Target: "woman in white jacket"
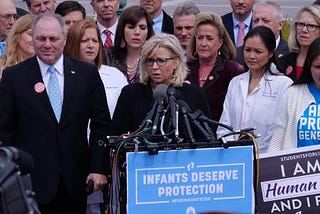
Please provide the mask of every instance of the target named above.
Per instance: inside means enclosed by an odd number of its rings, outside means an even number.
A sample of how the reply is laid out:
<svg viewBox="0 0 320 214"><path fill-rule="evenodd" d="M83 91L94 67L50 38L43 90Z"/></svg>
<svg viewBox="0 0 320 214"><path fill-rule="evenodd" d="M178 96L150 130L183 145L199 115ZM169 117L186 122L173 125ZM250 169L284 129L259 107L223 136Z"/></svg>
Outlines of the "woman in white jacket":
<svg viewBox="0 0 320 214"><path fill-rule="evenodd" d="M245 63L249 70L246 72L233 78L229 85L220 122L231 126L236 129L251 128L256 127L255 134L260 136L258 140L259 153L265 153L267 149L272 136L275 118L275 109L284 91L292 84L292 80L280 74L273 64L274 60L274 52L276 45L275 36L269 28L263 26L259 26L252 29L245 37L244 42L243 54ZM230 132L220 126L217 131L217 135L219 139ZM237 140L238 135L232 135L226 138L228 140Z"/></svg>
<svg viewBox="0 0 320 214"><path fill-rule="evenodd" d="M277 116L275 126L274 134L272 138L268 152L277 151L300 147L320 144L320 64L320 38L316 38L309 47L301 76L294 84L294 85L287 90L280 101L277 110Z"/></svg>

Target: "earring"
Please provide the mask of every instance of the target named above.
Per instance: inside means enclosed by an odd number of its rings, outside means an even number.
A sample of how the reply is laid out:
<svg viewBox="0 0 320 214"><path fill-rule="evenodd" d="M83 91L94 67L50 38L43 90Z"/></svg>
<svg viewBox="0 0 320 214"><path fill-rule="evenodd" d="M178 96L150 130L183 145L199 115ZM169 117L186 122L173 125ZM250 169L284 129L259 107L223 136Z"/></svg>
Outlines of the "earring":
<svg viewBox="0 0 320 214"><path fill-rule="evenodd" d="M120 45L121 48L125 48L126 47L126 43L125 43L124 39L122 39Z"/></svg>

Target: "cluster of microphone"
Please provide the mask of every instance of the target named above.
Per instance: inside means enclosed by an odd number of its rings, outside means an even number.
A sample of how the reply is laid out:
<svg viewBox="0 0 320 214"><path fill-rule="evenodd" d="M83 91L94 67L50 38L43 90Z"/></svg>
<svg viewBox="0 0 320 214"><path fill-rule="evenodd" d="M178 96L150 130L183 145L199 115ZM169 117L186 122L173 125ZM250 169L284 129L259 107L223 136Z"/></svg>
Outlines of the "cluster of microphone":
<svg viewBox="0 0 320 214"><path fill-rule="evenodd" d="M153 105L151 109L147 114L146 117L141 124L139 130L144 130L149 131L150 134L154 136L161 136L169 142L177 143L182 142L186 142L194 145L198 140L199 134L195 138L194 134L194 130L201 135L201 139L211 143L217 141L215 135L212 130L212 125L222 126L232 132L234 132L233 128L229 126L210 119L199 109L193 112L191 110L190 106L183 100L177 98L177 92L175 88L171 86L169 87L163 84L159 84L154 90L153 95Z"/></svg>

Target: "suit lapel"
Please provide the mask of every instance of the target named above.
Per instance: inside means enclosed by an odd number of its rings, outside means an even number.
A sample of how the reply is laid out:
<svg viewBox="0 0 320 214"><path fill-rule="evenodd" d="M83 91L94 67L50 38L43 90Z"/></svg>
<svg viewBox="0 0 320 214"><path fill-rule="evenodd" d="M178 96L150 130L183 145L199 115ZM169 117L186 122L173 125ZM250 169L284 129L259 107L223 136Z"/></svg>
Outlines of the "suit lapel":
<svg viewBox="0 0 320 214"><path fill-rule="evenodd" d="M33 58L28 59L27 64L27 68L25 71L26 75L24 75L28 78L29 82L31 88L32 86L34 93L35 93L37 98L40 100L44 107L55 121L56 119L53 110L51 106L47 92L47 90L37 92L35 88L35 85L38 83L45 85L44 84L41 73L39 65L37 61L36 57L31 57Z"/></svg>
<svg viewBox="0 0 320 214"><path fill-rule="evenodd" d="M71 61L70 58L66 57L64 57L64 93L62 110L60 122L63 122L65 115L69 105L70 105L71 96L72 96L74 88L74 80L77 74L77 71L73 68L74 62Z"/></svg>

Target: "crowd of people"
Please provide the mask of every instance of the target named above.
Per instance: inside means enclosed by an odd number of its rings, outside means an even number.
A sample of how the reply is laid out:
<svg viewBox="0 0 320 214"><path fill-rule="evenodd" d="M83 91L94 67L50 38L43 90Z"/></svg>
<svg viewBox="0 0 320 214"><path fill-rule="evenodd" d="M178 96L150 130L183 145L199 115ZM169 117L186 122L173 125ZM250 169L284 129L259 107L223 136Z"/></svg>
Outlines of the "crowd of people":
<svg viewBox="0 0 320 214"><path fill-rule="evenodd" d="M255 127L259 154L319 144L320 69L320 10L319 1L301 7L291 22L288 41L281 34L284 23L281 8L276 1L230 0L231 12L221 16L213 12L203 12L191 1L183 2L176 6L172 17L162 9L162 0L140 0L140 5L129 6L118 16L120 0L89 0L96 14L96 18L87 18L85 9L78 1L66 0L57 5L56 0L26 0L29 12L16 8L11 0L0 0L0 140L3 145L15 146L31 154L35 161L35 165L31 172L35 198L42 213L103 213L107 209L112 213L119 213L118 208L105 207L106 185L112 186L110 178L111 167L109 154L103 142L108 135L123 135L137 130L154 104L154 92L158 86L164 85L175 93L176 99L184 103L190 112L200 110L205 117L237 129ZM239 135L229 135L230 130L216 124L209 127L215 139L239 140ZM88 198L84 187L92 180L95 193ZM126 201L123 197L120 201L121 214L126 212ZM199 141L207 140L199 132L193 136ZM187 133L181 132L181 139L187 138Z"/></svg>

